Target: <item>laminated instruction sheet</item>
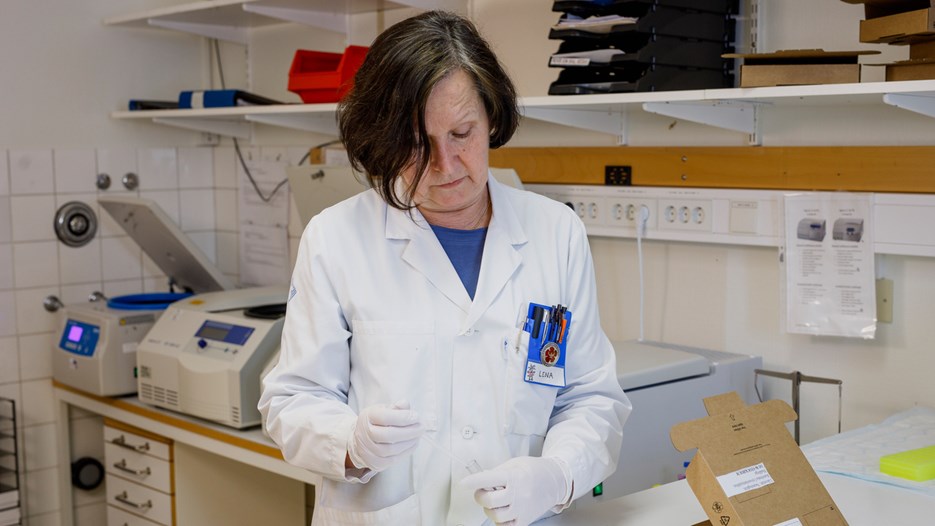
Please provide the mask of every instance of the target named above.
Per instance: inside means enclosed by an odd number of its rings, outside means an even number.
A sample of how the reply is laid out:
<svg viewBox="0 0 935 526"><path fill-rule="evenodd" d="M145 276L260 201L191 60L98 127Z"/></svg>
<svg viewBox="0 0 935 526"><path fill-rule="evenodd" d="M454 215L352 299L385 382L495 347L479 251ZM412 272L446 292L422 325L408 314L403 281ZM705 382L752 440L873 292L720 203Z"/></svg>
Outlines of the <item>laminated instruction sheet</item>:
<svg viewBox="0 0 935 526"><path fill-rule="evenodd" d="M875 336L876 320L875 276L872 231L872 194L834 193L789 194L785 195L785 243L784 258L786 274L786 328L789 333L854 337L871 339Z"/></svg>

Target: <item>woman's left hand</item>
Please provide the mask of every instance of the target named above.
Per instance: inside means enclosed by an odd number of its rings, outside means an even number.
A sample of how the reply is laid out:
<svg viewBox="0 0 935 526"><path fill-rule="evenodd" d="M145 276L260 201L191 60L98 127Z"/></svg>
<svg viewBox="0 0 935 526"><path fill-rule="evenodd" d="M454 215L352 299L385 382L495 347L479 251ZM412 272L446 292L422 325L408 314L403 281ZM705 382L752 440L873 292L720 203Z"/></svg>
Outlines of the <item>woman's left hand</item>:
<svg viewBox="0 0 935 526"><path fill-rule="evenodd" d="M531 457L518 457L509 460L495 468L470 475L460 481L460 485L474 491L475 501L483 507L486 514L496 525L525 526L542 516L545 512L567 500L568 484L564 471L557 460L553 458Z"/></svg>

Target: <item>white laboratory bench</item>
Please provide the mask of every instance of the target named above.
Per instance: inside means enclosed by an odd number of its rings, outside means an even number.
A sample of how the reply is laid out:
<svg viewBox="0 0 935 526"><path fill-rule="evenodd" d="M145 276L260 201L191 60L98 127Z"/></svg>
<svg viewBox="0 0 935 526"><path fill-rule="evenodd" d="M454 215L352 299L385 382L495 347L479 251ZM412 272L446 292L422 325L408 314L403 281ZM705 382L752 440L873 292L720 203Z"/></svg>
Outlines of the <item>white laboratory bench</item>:
<svg viewBox="0 0 935 526"><path fill-rule="evenodd" d="M141 403L135 395L123 397L99 397L53 381L53 389L57 407L59 490L62 526L74 525L74 501L70 475L71 453L70 418L72 408L78 408L152 433L173 441L176 452L175 485L177 491L176 520L177 524L198 524L197 515L211 513L214 518L245 513L254 505L260 509L278 509L285 517L301 516L301 522L287 521L270 523L283 524L305 524L306 484L317 484L321 479L309 471L287 464L275 444L256 427L245 430L238 430ZM209 484L204 484L205 471L210 474Z"/></svg>
<svg viewBox="0 0 935 526"><path fill-rule="evenodd" d="M536 523L537 526L581 526L585 525L616 526L692 526L707 520L706 515L685 480L678 481L589 506L570 509L561 514ZM820 478L850 526L916 526L931 523L935 507L935 498L922 493L845 476L825 473L818 473Z"/></svg>
<svg viewBox="0 0 935 526"><path fill-rule="evenodd" d="M235 498L249 508L253 502L265 510L305 506L304 484L317 484L320 478L305 470L286 463L274 443L257 428L239 430L143 404L134 396L116 398L98 397L53 381L58 410L60 491L62 526L74 525L70 464L71 460L69 421L71 408L79 408L160 435L193 452L187 456L190 469L209 469L215 476L216 484L227 483L228 487L244 486L246 493ZM537 522L543 526L691 526L707 520L705 514L686 482L682 480L617 498L602 498L590 505L576 505L559 515ZM820 478L851 526L911 526L930 523L935 507L935 497L923 493L840 475L819 473ZM202 510L197 513L232 513L230 494L218 499L216 491L212 494L185 494L183 498L196 503L191 506L177 505L178 524L198 524L185 510L196 506ZM245 466L243 470L193 461L199 457L223 457L228 463ZM176 467L176 487L185 486L186 465ZM222 480L227 473L232 480Z"/></svg>

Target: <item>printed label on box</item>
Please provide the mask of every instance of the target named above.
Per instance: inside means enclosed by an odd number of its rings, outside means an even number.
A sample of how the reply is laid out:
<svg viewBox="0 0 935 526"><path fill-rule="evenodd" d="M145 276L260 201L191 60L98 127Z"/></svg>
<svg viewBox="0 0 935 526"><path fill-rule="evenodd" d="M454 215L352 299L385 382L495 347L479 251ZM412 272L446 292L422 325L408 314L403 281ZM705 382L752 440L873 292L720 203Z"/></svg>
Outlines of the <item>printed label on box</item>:
<svg viewBox="0 0 935 526"><path fill-rule="evenodd" d="M799 519L798 518L794 518L787 521L780 523L775 524L774 526L803 526Z"/></svg>
<svg viewBox="0 0 935 526"><path fill-rule="evenodd" d="M761 463L756 465L741 469L734 472L725 474L717 477L718 482L728 498L775 483L766 469L764 464Z"/></svg>

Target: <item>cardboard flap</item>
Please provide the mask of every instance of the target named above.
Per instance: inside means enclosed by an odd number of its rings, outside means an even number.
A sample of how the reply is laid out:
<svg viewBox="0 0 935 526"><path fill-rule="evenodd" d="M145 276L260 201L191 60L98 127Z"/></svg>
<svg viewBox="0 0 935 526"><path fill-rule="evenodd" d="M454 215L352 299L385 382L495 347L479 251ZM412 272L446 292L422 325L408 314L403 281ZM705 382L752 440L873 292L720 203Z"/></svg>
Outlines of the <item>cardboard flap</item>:
<svg viewBox="0 0 935 526"><path fill-rule="evenodd" d="M746 405L737 392L733 391L724 394L708 397L703 400L707 413L711 416L728 413L732 411L736 411L745 407Z"/></svg>
<svg viewBox="0 0 935 526"><path fill-rule="evenodd" d="M797 415L793 408L787 403L781 400L769 400L759 405L760 410L765 412L769 417L769 419L784 423L795 421L797 419Z"/></svg>

